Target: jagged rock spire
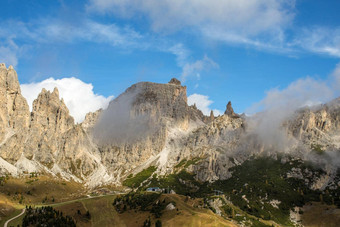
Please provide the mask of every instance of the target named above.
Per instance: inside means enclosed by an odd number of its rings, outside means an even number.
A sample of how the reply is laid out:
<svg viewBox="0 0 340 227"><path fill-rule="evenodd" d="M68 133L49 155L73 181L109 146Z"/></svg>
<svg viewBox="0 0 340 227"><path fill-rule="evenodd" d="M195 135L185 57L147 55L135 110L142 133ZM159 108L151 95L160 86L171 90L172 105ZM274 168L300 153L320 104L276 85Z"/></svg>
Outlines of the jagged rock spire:
<svg viewBox="0 0 340 227"><path fill-rule="evenodd" d="M213 110L211 110L210 115L210 120L213 121L215 117L214 116Z"/></svg>
<svg viewBox="0 0 340 227"><path fill-rule="evenodd" d="M59 99L59 91L57 87L55 87L52 93L53 94L57 96Z"/></svg>
<svg viewBox="0 0 340 227"><path fill-rule="evenodd" d="M234 111L232 107L231 101L229 101L226 107L226 109L225 114L228 115L233 115L234 113Z"/></svg>
<svg viewBox="0 0 340 227"><path fill-rule="evenodd" d="M32 113L31 126L43 131L44 128L53 129L53 131L64 132L73 127L74 123L73 117L69 115L69 111L63 100L59 98L59 91L55 87L52 93L44 88L43 88L37 99L34 100L33 104Z"/></svg>
<svg viewBox="0 0 340 227"><path fill-rule="evenodd" d="M224 114L231 117L239 117L239 115L235 113L232 107L231 101L229 101L226 107L226 110Z"/></svg>
<svg viewBox="0 0 340 227"><path fill-rule="evenodd" d="M7 70L5 63L0 63L0 114L1 118L0 123L0 129L1 127L0 133L9 127L14 129L19 128L24 128L28 127L30 114L28 105L26 100L21 94L20 86L17 74L12 65ZM0 134L0 139L2 137Z"/></svg>

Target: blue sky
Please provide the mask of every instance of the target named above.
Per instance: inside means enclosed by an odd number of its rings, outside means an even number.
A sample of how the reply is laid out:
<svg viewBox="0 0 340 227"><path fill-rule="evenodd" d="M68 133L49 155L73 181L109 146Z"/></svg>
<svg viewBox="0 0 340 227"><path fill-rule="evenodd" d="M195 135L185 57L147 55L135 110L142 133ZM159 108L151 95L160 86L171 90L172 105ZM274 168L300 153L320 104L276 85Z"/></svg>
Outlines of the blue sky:
<svg viewBox="0 0 340 227"><path fill-rule="evenodd" d="M65 96L74 96L67 87L73 80L66 81L61 79L74 77L75 84L87 87L83 91L90 96L83 95L94 102L99 100L100 105L94 105L84 111L93 110L106 104L112 96L117 96L133 83L144 81L166 83L173 77L179 78L188 89L188 96L196 94L189 99L191 103L196 102L205 113L212 109L224 112L226 103L231 100L237 112L255 112L272 105L272 94L283 100L287 98L287 92L294 88L293 94L304 98L299 105L308 102L317 103L337 97L339 88L333 86L338 68L340 53L340 0L212 0L208 1L194 0L137 0L39 1L28 1L2 0L0 10L0 62L14 65L18 73L21 84L27 85L24 89L26 96L30 93L29 103L39 91L42 85L60 86L61 94L69 105L77 106L78 101ZM322 84L327 91L325 96L316 97L305 94L314 94L323 89L314 84ZM72 113L76 112L76 107L69 107ZM54 77L48 84L45 80ZM297 83L304 87L295 87Z"/></svg>

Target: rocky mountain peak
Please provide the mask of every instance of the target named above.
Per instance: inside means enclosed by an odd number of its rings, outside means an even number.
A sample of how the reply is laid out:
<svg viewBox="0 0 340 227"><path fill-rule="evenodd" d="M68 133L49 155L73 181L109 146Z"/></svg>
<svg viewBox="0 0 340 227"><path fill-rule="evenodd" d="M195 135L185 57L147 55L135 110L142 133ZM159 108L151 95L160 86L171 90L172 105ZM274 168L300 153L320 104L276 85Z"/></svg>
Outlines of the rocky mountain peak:
<svg viewBox="0 0 340 227"><path fill-rule="evenodd" d="M149 115L153 117L156 121L163 117L170 118L177 122L188 121L188 113L189 109L187 103L187 92L185 86L173 86L169 84L163 84L147 82L141 82L131 86L123 94L119 96L110 104L111 108L119 103L120 106L123 101L131 104L131 115Z"/></svg>
<svg viewBox="0 0 340 227"><path fill-rule="evenodd" d="M59 91L57 87L55 87L52 93L52 95L54 95L59 98Z"/></svg>
<svg viewBox="0 0 340 227"><path fill-rule="evenodd" d="M17 74L11 65L7 70L5 63L1 63L0 70L0 119L2 127L2 132L6 128L24 128L28 127L29 117L29 108L26 100L21 94L20 86Z"/></svg>
<svg viewBox="0 0 340 227"><path fill-rule="evenodd" d="M214 116L213 110L211 110L210 115L210 120L213 121L215 117Z"/></svg>
<svg viewBox="0 0 340 227"><path fill-rule="evenodd" d="M5 63L1 63L0 66L0 78L1 86L7 90L7 92L12 93L17 93L21 94L20 85L19 83L17 74L12 65L11 67L11 64L7 70Z"/></svg>
<svg viewBox="0 0 340 227"><path fill-rule="evenodd" d="M57 88L54 89L52 93L49 91L43 88L37 99L33 101L32 116L32 120L31 118L32 125L38 126L41 125L46 128L52 128L57 131L64 132L71 128L74 124L74 120L72 116L70 116L69 111L67 107L63 101L59 97L59 92ZM47 127L52 126L54 127Z"/></svg>
<svg viewBox="0 0 340 227"><path fill-rule="evenodd" d="M169 82L169 84L180 85L181 85L181 83L178 79L174 78L172 78Z"/></svg>

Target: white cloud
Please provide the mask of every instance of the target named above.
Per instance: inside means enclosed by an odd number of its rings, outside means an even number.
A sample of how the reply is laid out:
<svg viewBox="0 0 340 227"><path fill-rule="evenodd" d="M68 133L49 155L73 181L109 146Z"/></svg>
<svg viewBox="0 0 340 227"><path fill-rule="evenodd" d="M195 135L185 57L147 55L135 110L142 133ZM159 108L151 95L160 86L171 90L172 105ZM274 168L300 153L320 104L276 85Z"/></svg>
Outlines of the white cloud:
<svg viewBox="0 0 340 227"><path fill-rule="evenodd" d="M84 120L86 113L95 111L101 108L106 108L114 96L105 97L94 93L92 84L86 83L76 78L73 77L69 78L58 79L50 78L40 82L27 84L22 84L21 88L23 96L27 99L30 108L32 108L32 102L36 99L43 88L52 91L56 87L59 89L60 98L63 98L66 105L69 108L70 114L76 119L74 120L78 123Z"/></svg>
<svg viewBox="0 0 340 227"><path fill-rule="evenodd" d="M58 43L74 43L82 41L87 42L105 44L125 50L131 51L136 49L141 50L145 50L158 51L173 54L176 58L176 63L183 71L181 76L183 80L194 74L199 75L200 71L205 70L211 67L217 67L216 63L206 56L201 60L191 63L189 62L190 51L181 43L174 44L166 39L162 38L160 39L148 34L142 35L130 27L126 26L119 26L115 24L107 24L99 23L93 20L85 19L81 19L74 22L51 18L43 19L28 23L13 20L0 23L0 40L8 37L14 37L22 43L28 42L30 45ZM18 61L18 52L20 49L10 38L6 47L0 46L0 56L3 61L9 64L17 65Z"/></svg>
<svg viewBox="0 0 340 227"><path fill-rule="evenodd" d="M212 60L206 56L204 56L204 58L200 60L198 60L193 63L188 63L184 64L182 68L181 79L182 82L185 82L188 76L195 75L199 81L200 77L200 74L199 74L202 70L206 70L210 68L215 68L219 67L217 63L216 63Z"/></svg>
<svg viewBox="0 0 340 227"><path fill-rule="evenodd" d="M138 43L143 36L128 26L122 27L112 23L101 23L88 19L80 20L76 22L50 18L45 18L34 22L26 23L19 21L2 21L0 24L0 38L11 37L24 42L32 41L36 43L69 43L81 41L87 41L97 43L104 43L113 46L122 47L124 48L129 47L140 46Z"/></svg>
<svg viewBox="0 0 340 227"><path fill-rule="evenodd" d="M336 66L336 67L333 72L332 72L330 77L330 81L332 88L334 91L336 97L340 96L340 64L339 62Z"/></svg>
<svg viewBox="0 0 340 227"><path fill-rule="evenodd" d="M0 62L3 62L9 65L14 65L12 66L16 67L18 63L18 55L20 51L20 49L15 43L12 39L9 38L1 42L2 44L0 44ZM1 38L0 40L1 41Z"/></svg>
<svg viewBox="0 0 340 227"><path fill-rule="evenodd" d="M299 46L306 50L317 53L331 55L331 56L340 57L340 27L331 28L323 27L316 27L309 29L302 29L301 33L297 36L292 44Z"/></svg>
<svg viewBox="0 0 340 227"><path fill-rule="evenodd" d="M150 19L151 23L152 29L156 31L173 30L180 29L187 26L198 27L206 27L210 26L217 27L222 27L226 30L237 30L244 34L254 34L284 25L292 19L294 15L293 11L295 4L295 0L227 0L221 1L219 0L201 1L193 0L147 0L143 1L135 0L128 0L124 1L118 0L91 0L87 6L88 10L103 13L113 13L118 14L124 17L131 17L140 14L146 15Z"/></svg>
<svg viewBox="0 0 340 227"><path fill-rule="evenodd" d="M119 16L130 19L139 18L147 18L153 31L165 34L177 31L182 29L190 32L194 35L201 35L208 40L212 40L234 45L249 46L261 50L282 53L294 54L307 51L312 53L323 54L336 57L340 57L340 27L332 27L318 26L302 28L294 26L293 19L294 21L296 11L295 6L296 0L212 0L208 1L198 0L146 0L142 1L136 0L89 0L87 7L88 11L104 14L108 14L112 13Z"/></svg>
<svg viewBox="0 0 340 227"><path fill-rule="evenodd" d="M334 90L328 85L327 81L317 80L310 77L307 77L293 82L286 88L282 89L275 88L268 91L265 98L255 105L250 109L248 111L252 112L262 110L266 111L270 111L274 110L283 113L287 112L291 113L297 109L308 105L322 103L330 100L334 95Z"/></svg>
<svg viewBox="0 0 340 227"><path fill-rule="evenodd" d="M284 32L281 28L275 29L260 37L249 37L239 33L231 31L227 31L223 29L210 27L202 28L202 32L210 39L214 40L219 41L233 45L240 45L248 47L248 46L252 47L256 49L274 52L279 53L284 53L295 52L294 48L286 43Z"/></svg>
<svg viewBox="0 0 340 227"><path fill-rule="evenodd" d="M295 14L295 0L212 0L208 1L196 0L147 0L143 1L135 0L89 0L87 7L88 11L97 13L108 14L112 13L116 16L118 15L124 18L139 18L140 15L149 19L153 31L165 33L170 33L182 29L189 29L200 32L203 36L213 40L222 41L228 43L254 46L254 47L268 50L281 52L290 50L284 44L285 36L283 30L293 22Z"/></svg>
<svg viewBox="0 0 340 227"><path fill-rule="evenodd" d="M203 95L195 93L189 96L188 97L188 105L191 105L196 104L196 107L202 111L204 115L205 115L209 116L210 114L211 108L209 107L213 102L214 101L210 100L208 96ZM217 116L222 114L222 112L216 109L213 109L214 115Z"/></svg>
<svg viewBox="0 0 340 227"><path fill-rule="evenodd" d="M186 49L182 43L177 43L179 44L174 45L167 49L166 48L166 52L169 52L175 55L176 57L177 65L181 67L183 67L185 65L190 54L189 50Z"/></svg>

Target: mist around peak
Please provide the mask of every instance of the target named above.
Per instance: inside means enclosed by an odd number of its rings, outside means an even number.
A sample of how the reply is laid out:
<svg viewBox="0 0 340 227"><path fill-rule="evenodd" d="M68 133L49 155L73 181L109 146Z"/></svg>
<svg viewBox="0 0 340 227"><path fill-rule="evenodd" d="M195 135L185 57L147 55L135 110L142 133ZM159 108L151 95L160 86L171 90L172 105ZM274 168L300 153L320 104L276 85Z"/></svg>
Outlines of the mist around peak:
<svg viewBox="0 0 340 227"><path fill-rule="evenodd" d="M153 117L147 112L138 112L136 108L136 102L138 99L138 97L142 91L142 88L138 86L133 86L125 92L112 101L110 103L107 109L102 112L97 122L94 127L93 134L95 141L102 145L107 144L119 144L132 143L145 138L148 135L155 131L156 131L156 125L154 124ZM145 103L145 105L150 105L149 103Z"/></svg>

